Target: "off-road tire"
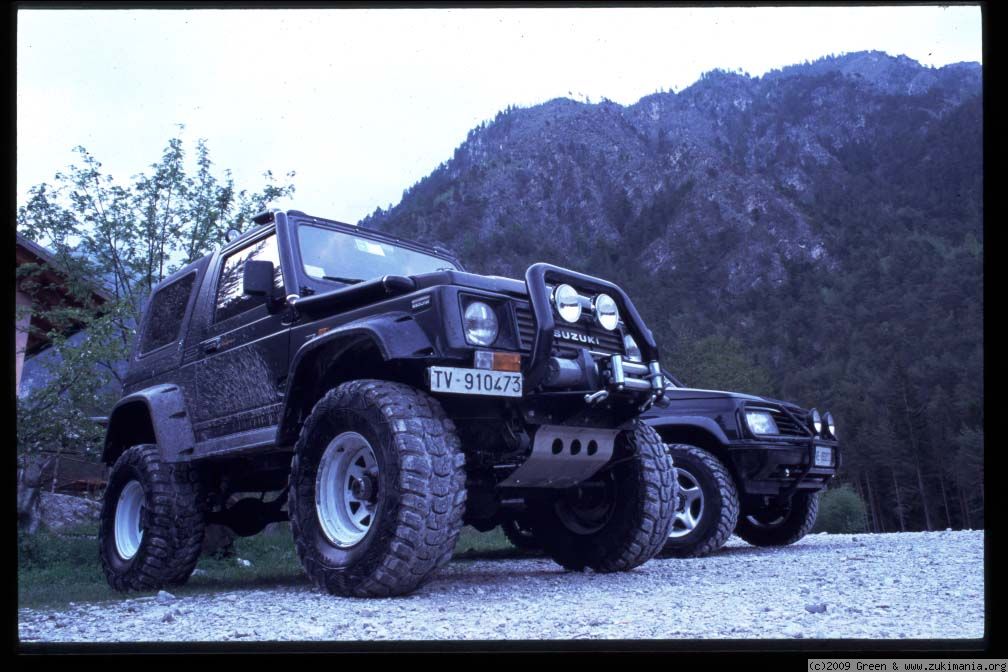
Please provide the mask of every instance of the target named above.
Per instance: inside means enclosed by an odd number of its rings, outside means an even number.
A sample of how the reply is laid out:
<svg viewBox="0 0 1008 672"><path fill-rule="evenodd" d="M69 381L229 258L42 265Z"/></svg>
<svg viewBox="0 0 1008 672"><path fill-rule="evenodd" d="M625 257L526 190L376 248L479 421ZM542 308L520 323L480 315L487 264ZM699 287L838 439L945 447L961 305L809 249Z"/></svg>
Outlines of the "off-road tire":
<svg viewBox="0 0 1008 672"><path fill-rule="evenodd" d="M734 480L723 464L711 453L701 448L686 444L669 444L668 449L678 472L685 471L695 480L702 493L703 505L699 520L693 530L679 537L669 537L664 546L663 555L684 558L705 556L721 548L735 530L739 513L739 499ZM683 484L680 479L680 495Z"/></svg>
<svg viewBox="0 0 1008 672"><path fill-rule="evenodd" d="M638 422L635 430L622 432L617 438L612 461L589 480L605 484L610 493L611 513L600 528L589 533L573 531L558 512L563 497L571 497L576 488L554 494L550 493L529 500L529 519L536 537L547 554L560 565L571 571L584 571L587 567L597 572L629 571L654 557L662 548L668 536L673 520L677 489L673 463L655 429Z"/></svg>
<svg viewBox="0 0 1008 672"><path fill-rule="evenodd" d="M175 586L185 584L192 574L200 558L206 530L205 501L205 490L197 468L184 462L167 465L171 470L175 487L175 549L174 563L180 570L167 581L166 585Z"/></svg>
<svg viewBox="0 0 1008 672"><path fill-rule="evenodd" d="M204 521L199 505L198 487L188 465L169 465L161 460L159 448L153 444L140 444L132 447L123 452L113 465L103 499L99 530L99 555L103 571L109 584L119 592L155 590L167 585L182 583L190 576L197 562L204 529ZM120 494L128 483L135 480L140 483L144 494L143 534L138 550L130 559L124 559L117 551L115 537L115 516Z"/></svg>
<svg viewBox="0 0 1008 672"><path fill-rule="evenodd" d="M289 481L288 508L297 553L308 576L320 588L334 595L363 597L399 595L414 590L437 569L450 561L461 528L466 498L464 458L455 428L436 399L405 384L376 380L356 380L339 385L317 402L305 422L296 443ZM362 539L347 547L336 546L324 533L316 506L316 480L320 461L328 444L337 436L348 431L357 432L369 442L379 467L374 518Z"/></svg>
<svg viewBox="0 0 1008 672"><path fill-rule="evenodd" d="M792 544L804 537L814 526L819 506L819 492L796 492L792 498L790 507L780 522L768 527L754 525L747 516L772 515L764 511L744 512L739 518L735 533L745 541L755 546L780 546Z"/></svg>
<svg viewBox="0 0 1008 672"><path fill-rule="evenodd" d="M502 522L500 526L508 540L514 547L524 551L537 551L542 549L542 545L536 536L534 530L523 514L512 519Z"/></svg>

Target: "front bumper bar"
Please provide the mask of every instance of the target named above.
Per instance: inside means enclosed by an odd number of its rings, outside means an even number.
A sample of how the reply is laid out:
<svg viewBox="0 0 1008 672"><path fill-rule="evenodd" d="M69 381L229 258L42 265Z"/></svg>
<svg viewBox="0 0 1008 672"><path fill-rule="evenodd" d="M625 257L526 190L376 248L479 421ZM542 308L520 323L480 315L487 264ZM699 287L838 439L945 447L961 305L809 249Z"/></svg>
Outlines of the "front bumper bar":
<svg viewBox="0 0 1008 672"><path fill-rule="evenodd" d="M728 449L728 455L738 476L740 490L746 494L779 496L789 496L799 490L822 490L835 476L842 462L840 447L836 441L798 439L788 443L734 442ZM830 447L833 451L833 464L828 466L815 466L815 445Z"/></svg>
<svg viewBox="0 0 1008 672"><path fill-rule="evenodd" d="M555 376L557 371L569 366L573 373L568 382L598 382L600 388L584 397L589 404L603 400L611 393L638 395L647 398L646 406L664 394L664 387L660 369L658 348L652 332L646 326L631 300L621 288L611 282L545 263L536 263L527 269L525 279L527 289L537 326L530 356L527 360L523 371L527 390L536 389ZM567 282L583 290L609 294L616 303L625 326L640 348L645 363L628 362L620 355L611 355L601 363L601 371L588 371L595 363L581 360L560 360L552 355L556 323L547 285L547 278L557 282Z"/></svg>

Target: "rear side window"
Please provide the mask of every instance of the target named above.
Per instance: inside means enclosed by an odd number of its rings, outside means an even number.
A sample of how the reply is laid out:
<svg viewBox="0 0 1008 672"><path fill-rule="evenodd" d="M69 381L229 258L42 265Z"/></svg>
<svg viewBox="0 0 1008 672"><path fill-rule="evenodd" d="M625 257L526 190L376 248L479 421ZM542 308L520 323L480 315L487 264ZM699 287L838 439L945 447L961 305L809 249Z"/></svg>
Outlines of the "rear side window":
<svg viewBox="0 0 1008 672"><path fill-rule="evenodd" d="M225 258L218 284L214 322L220 322L264 303L264 297L257 297L244 294L242 284L245 260L272 261L274 268L274 288L282 290L283 284L275 233L271 235L233 253Z"/></svg>
<svg viewBox="0 0 1008 672"><path fill-rule="evenodd" d="M148 322L141 342L140 353L146 353L177 340L196 275L191 273L159 290L152 297L148 311Z"/></svg>

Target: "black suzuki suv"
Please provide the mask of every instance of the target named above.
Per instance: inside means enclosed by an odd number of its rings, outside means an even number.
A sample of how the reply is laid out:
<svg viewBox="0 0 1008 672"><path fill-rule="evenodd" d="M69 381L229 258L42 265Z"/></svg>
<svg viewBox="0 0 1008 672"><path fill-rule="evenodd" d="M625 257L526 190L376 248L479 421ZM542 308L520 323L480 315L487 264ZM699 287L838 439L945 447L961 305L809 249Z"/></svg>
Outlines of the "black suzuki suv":
<svg viewBox="0 0 1008 672"><path fill-rule="evenodd" d="M206 523L224 524L240 535L254 535L271 522L289 520L300 561L314 583L334 594L366 596L401 594L414 589L450 558L464 522L484 531L522 516L556 562L572 570L621 571L639 566L661 550L672 528L677 487L674 469L657 432L637 418L666 393L654 338L625 293L610 282L543 263L528 267L524 281L466 273L450 252L292 210L261 213L250 231L157 284L145 309L121 398L110 415L103 458L111 467L100 527L100 560L109 583L118 590L141 590L185 582L197 562Z"/></svg>

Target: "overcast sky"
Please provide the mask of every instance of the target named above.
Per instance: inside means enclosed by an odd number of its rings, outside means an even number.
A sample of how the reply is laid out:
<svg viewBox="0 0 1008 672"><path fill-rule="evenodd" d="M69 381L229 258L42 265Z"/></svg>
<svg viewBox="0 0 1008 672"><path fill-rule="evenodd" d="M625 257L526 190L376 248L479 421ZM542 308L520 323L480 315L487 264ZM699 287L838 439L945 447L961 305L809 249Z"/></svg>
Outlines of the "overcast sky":
<svg viewBox="0 0 1008 672"><path fill-rule="evenodd" d="M978 7L747 8L313 10L20 10L17 31L17 188L21 203L30 186L47 180L73 160L72 147L84 144L122 183L157 159L180 122L190 151L198 138L206 138L217 169L231 168L239 186L260 188L262 171L296 171L296 197L288 206L333 219L355 222L378 207L398 203L403 191L450 157L470 129L509 105L531 106L559 96L595 102L604 97L626 105L658 90L680 90L711 69L743 70L751 75L829 54L871 49L906 55L930 66L981 59L981 15Z"/></svg>

